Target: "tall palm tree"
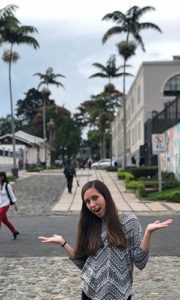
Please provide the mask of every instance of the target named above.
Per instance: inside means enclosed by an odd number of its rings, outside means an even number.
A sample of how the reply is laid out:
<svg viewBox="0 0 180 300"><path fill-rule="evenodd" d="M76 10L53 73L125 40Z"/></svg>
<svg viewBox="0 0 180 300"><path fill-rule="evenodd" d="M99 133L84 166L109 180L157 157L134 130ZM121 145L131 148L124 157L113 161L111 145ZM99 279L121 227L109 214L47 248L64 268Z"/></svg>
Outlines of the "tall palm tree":
<svg viewBox="0 0 180 300"><path fill-rule="evenodd" d="M118 77L123 76L123 73L118 71L122 68L122 66L116 67L116 57L115 55L111 55L107 62L105 66L99 63L93 63L92 65L99 69L101 72L96 73L90 76L89 78L101 77L102 78L107 78L109 79L109 83L111 83L111 78L115 78ZM132 74L126 73L126 75L130 75Z"/></svg>
<svg viewBox="0 0 180 300"><path fill-rule="evenodd" d="M45 73L35 73L34 76L36 76L40 77L41 80L38 86L38 90L43 84L45 87L41 92L43 96L43 137L46 142L46 100L50 93L49 89L49 85L55 85L58 87L60 86L64 88L64 85L60 82L56 80L58 76L59 77L64 77L65 79L65 76L61 74L54 74L53 72L53 68L51 67L49 67L46 71ZM47 162L46 144L45 147L45 166Z"/></svg>
<svg viewBox="0 0 180 300"><path fill-rule="evenodd" d="M57 81L56 80L57 77L64 77L65 79L65 76L61 74L54 74L53 72L53 68L51 67L49 67L46 71L45 73L36 73L33 75L38 76L39 76L40 80L41 80L38 86L38 90L42 85L46 85L46 86L48 90L49 85L56 85L58 87L60 86L64 88L64 86L61 82Z"/></svg>
<svg viewBox="0 0 180 300"><path fill-rule="evenodd" d="M155 10L155 8L151 6L146 6L142 8L140 8L137 6L132 6L125 14L120 11L115 11L111 13L105 15L102 20L106 20L108 21L110 20L118 24L115 26L109 29L104 35L102 41L104 43L112 36L116 35L117 34L125 34L126 38L124 42L129 43L130 35L135 40L137 45L140 45L143 51L145 51L145 47L141 36L140 33L142 30L151 29L155 30L161 33L161 30L156 24L148 22L144 22L140 23L140 19L146 12L150 11ZM124 116L124 167L126 168L127 163L126 152L126 143L127 145L126 136L126 100L125 87L126 83L125 80L126 60L124 56L124 69L123 92L124 90L123 96L124 110L123 108ZM118 46L119 51L120 50L120 46ZM134 54L133 52L132 50L132 54Z"/></svg>
<svg viewBox="0 0 180 300"><path fill-rule="evenodd" d="M20 22L15 18L14 13L15 9L16 11L17 6L15 5L7 5L7 6L1 9L0 10L0 36L1 38L1 33L4 29L5 28L15 22Z"/></svg>
<svg viewBox="0 0 180 300"><path fill-rule="evenodd" d="M14 113L13 115L13 102L12 87L11 72L12 62L14 62L18 60L19 56L17 52L13 52L13 48L15 44L18 45L24 44L33 46L35 50L36 49L40 46L39 45L36 39L32 37L31 33L37 33L37 29L35 27L31 26L26 26L20 25L20 21L15 18L9 22L5 22L6 26L3 27L3 30L0 30L0 34L2 42L10 44L10 50L4 52L2 59L6 62L8 62L9 68L8 75L9 73L9 89L10 95L11 117L12 136L13 152L13 163L14 173L17 168L16 159L15 138ZM9 14L7 14L7 19L9 19Z"/></svg>

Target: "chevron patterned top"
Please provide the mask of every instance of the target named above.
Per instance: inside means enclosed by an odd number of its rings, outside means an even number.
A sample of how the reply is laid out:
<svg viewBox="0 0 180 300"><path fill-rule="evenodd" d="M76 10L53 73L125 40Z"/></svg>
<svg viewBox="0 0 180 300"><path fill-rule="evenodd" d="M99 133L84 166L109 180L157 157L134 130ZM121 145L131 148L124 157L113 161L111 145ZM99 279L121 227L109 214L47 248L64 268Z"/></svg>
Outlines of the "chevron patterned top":
<svg viewBox="0 0 180 300"><path fill-rule="evenodd" d="M81 275L83 282L83 291L88 297L94 300L127 300L132 291L133 273L133 268L134 264L138 269L143 269L148 261L149 255L149 251L143 251L140 247L142 236L142 229L139 220L134 214L130 213L122 212L119 217L122 225L123 225L127 240L128 246L126 249L122 249L115 247L109 246L107 242L107 236L104 223L102 223L102 229L101 234L102 242L101 248L97 251L96 255L88 257L85 261L80 260L70 259L82 270Z"/></svg>

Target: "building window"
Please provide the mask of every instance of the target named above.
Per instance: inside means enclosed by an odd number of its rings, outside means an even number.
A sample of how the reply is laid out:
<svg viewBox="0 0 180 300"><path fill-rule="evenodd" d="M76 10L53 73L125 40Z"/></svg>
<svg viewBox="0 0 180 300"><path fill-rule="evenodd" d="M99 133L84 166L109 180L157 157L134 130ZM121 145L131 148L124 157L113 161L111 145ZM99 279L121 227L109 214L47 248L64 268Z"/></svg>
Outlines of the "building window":
<svg viewBox="0 0 180 300"><path fill-rule="evenodd" d="M135 144L137 141L137 126L136 124L134 128L135 132L134 131L135 138Z"/></svg>
<svg viewBox="0 0 180 300"><path fill-rule="evenodd" d="M127 112L127 121L131 120L130 119L130 106L128 104L127 110L126 114Z"/></svg>
<svg viewBox="0 0 180 300"><path fill-rule="evenodd" d="M134 110L134 98L132 98L131 107L131 111L133 114Z"/></svg>
<svg viewBox="0 0 180 300"><path fill-rule="evenodd" d="M133 147L134 143L134 128L132 128L131 133L131 144Z"/></svg>
<svg viewBox="0 0 180 300"><path fill-rule="evenodd" d="M142 139L141 138L141 121L138 121L138 140Z"/></svg>
<svg viewBox="0 0 180 300"><path fill-rule="evenodd" d="M137 103L139 104L141 101L141 97L140 93L141 89L140 91L140 86L138 86L137 91Z"/></svg>
<svg viewBox="0 0 180 300"><path fill-rule="evenodd" d="M128 129L127 136L127 149L131 148L130 147L130 131Z"/></svg>
<svg viewBox="0 0 180 300"><path fill-rule="evenodd" d="M172 77L166 82L163 93L164 96L175 96L180 95L180 74L179 74L177 75L176 75Z"/></svg>

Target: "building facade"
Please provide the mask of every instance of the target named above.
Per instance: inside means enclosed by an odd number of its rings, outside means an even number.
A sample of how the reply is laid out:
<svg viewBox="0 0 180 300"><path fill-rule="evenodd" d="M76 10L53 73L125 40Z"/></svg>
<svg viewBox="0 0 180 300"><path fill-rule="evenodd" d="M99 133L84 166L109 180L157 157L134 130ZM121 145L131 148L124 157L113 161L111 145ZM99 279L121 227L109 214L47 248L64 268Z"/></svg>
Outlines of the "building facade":
<svg viewBox="0 0 180 300"><path fill-rule="evenodd" d="M49 143L43 139L29 134L22 131L17 131L15 134L16 145L15 150L16 148L16 157L17 165L19 169L25 169L27 166L27 164L37 164L45 163L46 160L47 165L49 164L50 160L50 148ZM5 135L0 137L0 169L4 170L9 171L12 169L13 163L13 151L12 138L12 134L7 134ZM19 164L21 161L21 165ZM45 157L46 154L46 159Z"/></svg>
<svg viewBox="0 0 180 300"><path fill-rule="evenodd" d="M153 116L164 109L164 107L170 103L175 99L176 95L175 91L180 93L180 57L174 57L172 61L161 61L143 62L139 69L135 78L126 96L126 149L127 165L132 165L132 159L133 157L137 165L141 164L142 153L142 148L145 144L145 124L148 119L152 119ZM123 110L121 107L112 123L112 156L116 157L123 166L124 148L124 137L123 130L124 126L123 121Z"/></svg>

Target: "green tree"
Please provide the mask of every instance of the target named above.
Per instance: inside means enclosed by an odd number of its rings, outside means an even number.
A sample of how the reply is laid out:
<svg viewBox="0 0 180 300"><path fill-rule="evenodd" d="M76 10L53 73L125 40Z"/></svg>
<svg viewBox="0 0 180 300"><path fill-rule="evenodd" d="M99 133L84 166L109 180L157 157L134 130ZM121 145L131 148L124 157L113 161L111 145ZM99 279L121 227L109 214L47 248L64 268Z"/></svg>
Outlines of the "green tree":
<svg viewBox="0 0 180 300"><path fill-rule="evenodd" d="M120 105L120 98L122 97L122 93L115 89L114 85L109 84L105 87L103 92L97 95L91 97L91 100L85 101L78 107L79 113L75 113L76 120L84 126L90 125L90 128L94 127L94 129L98 128L100 135L100 157L103 158L106 156L107 152L106 141L107 136L110 132L110 122L113 120L115 113Z"/></svg>
<svg viewBox="0 0 180 300"><path fill-rule="evenodd" d="M38 76L40 79L41 80L38 86L38 90L42 85L45 85L47 89L49 89L49 85L56 85L58 87L60 86L64 88L64 85L60 82L56 80L59 77L64 77L65 79L65 76L61 74L54 74L53 72L53 68L51 67L49 67L46 71L45 73L35 73L34 76Z"/></svg>
<svg viewBox="0 0 180 300"><path fill-rule="evenodd" d="M56 133L55 140L56 156L57 158L60 152L60 149L63 149L62 155L63 161L65 157L64 156L66 155L68 159L72 158L74 155L75 157L78 152L80 147L81 141L81 132L80 128L73 119L74 118L70 118L65 117L63 121L63 125L58 128Z"/></svg>
<svg viewBox="0 0 180 300"><path fill-rule="evenodd" d="M2 39L1 34L4 30L6 28L10 26L16 22L18 23L19 21L15 18L14 13L14 12L17 8L17 6L15 5L7 5L7 6L1 9L0 10L0 40L1 44L3 42Z"/></svg>
<svg viewBox="0 0 180 300"><path fill-rule="evenodd" d="M37 40L30 34L37 33L37 29L35 27L31 26L25 26L21 25L19 21L15 18L8 23L9 18L9 14L7 14L7 20L6 24L0 32L1 38L2 43L6 43L10 44L10 49L5 51L2 58L4 61L8 63L9 69L8 67L9 81L10 102L11 110L11 115L12 119L11 122L12 132L13 154L13 166L15 170L17 166L16 163L15 136L15 129L14 122L13 103L12 84L11 75L11 70L12 62L13 62L17 61L19 57L17 53L18 52L13 52L13 49L14 45L20 45L24 44L32 46L36 49L39 47Z"/></svg>
<svg viewBox="0 0 180 300"><path fill-rule="evenodd" d="M98 160L100 159L100 150L99 152L100 144L100 131L97 129L91 129L93 130L89 130L87 134L88 142L89 147L90 145L93 160L97 161Z"/></svg>
<svg viewBox="0 0 180 300"><path fill-rule="evenodd" d="M136 46L134 43L134 51L132 45L133 41L129 41L131 36L135 40L136 44L141 46L142 50L145 51L145 47L140 32L143 30L152 29L161 32L161 30L156 24L149 22L140 22L140 18L142 18L146 12L150 11L155 10L154 7L148 6L141 8L137 6L132 6L125 14L120 11L114 11L113 13L109 13L104 16L102 20L112 21L118 24L110 29L104 34L102 41L104 43L111 37L117 34L125 34L126 37L124 42L126 42L126 49L128 49L129 55L127 59L124 58L124 67L123 71L124 75L123 84L123 102L124 124L124 166L125 168L127 163L126 160L126 142L127 144L126 137L126 90L125 86L126 84L125 80L126 62L129 57L134 54ZM119 53L122 49L122 45L118 45Z"/></svg>
<svg viewBox="0 0 180 300"><path fill-rule="evenodd" d="M46 103L48 99L49 84L50 85L55 85L58 87L60 86L64 88L64 86L61 82L57 81L57 78L60 77L65 77L64 75L60 74L54 74L53 72L53 68L51 67L49 67L46 71L45 73L35 73L34 76L38 76L40 79L41 80L38 86L38 90L42 85L45 86L45 89L42 90L43 100L43 137L46 141ZM46 160L46 156L45 154L45 158ZM48 121L50 121L49 119Z"/></svg>
<svg viewBox="0 0 180 300"><path fill-rule="evenodd" d="M1 117L0 120L0 136L4 135L9 133L10 135L11 131L11 115L7 115L6 117ZM16 130L20 130L21 128L21 122L19 120L15 119L14 118L15 126L18 129Z"/></svg>
<svg viewBox="0 0 180 300"><path fill-rule="evenodd" d="M29 126L36 115L38 113L39 109L43 107L43 104L42 93L38 90L34 88L30 88L25 94L25 95L24 99L19 99L16 104L16 116L21 120L22 124L22 125L26 125Z"/></svg>
<svg viewBox="0 0 180 300"><path fill-rule="evenodd" d="M101 77L102 78L108 78L110 84L111 82L111 78L116 78L124 75L123 74L123 73L118 71L122 68L122 66L116 67L116 57L115 55L111 55L105 66L99 63L93 63L92 65L99 69L101 72L96 73L90 76L89 78ZM129 76L132 74L126 73L127 77L129 74Z"/></svg>

